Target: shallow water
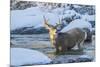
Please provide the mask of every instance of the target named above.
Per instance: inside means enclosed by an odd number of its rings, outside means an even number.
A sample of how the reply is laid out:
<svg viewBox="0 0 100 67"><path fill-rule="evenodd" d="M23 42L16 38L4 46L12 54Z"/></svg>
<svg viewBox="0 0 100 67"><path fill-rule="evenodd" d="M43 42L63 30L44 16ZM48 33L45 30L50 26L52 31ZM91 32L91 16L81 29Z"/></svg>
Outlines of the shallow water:
<svg viewBox="0 0 100 67"><path fill-rule="evenodd" d="M62 63L67 63L68 58L73 58L73 59L77 58L82 55L87 55L95 59L95 40L94 36L92 42L88 43L89 42L85 42L83 48L84 46L84 48L83 52L79 51L74 52L76 51L72 51L68 52L68 51L64 54L57 55L55 54L55 50L54 46L52 46L49 39L49 35L47 34L36 34L34 35L11 35L11 42L14 44L10 46L13 48L14 47L18 48L16 47L18 47L31 49L40 51L41 52L42 52L52 59L54 62L54 63L58 61L60 61Z"/></svg>

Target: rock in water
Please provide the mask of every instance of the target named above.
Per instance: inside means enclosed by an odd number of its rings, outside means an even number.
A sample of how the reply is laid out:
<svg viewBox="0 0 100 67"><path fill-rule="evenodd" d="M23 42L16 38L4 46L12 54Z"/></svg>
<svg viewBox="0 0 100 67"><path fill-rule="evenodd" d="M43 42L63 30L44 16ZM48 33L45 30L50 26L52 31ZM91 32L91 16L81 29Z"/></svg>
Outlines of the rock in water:
<svg viewBox="0 0 100 67"><path fill-rule="evenodd" d="M83 55L81 56L75 60L77 61L75 62L89 62L93 61L93 58L87 55Z"/></svg>
<svg viewBox="0 0 100 67"><path fill-rule="evenodd" d="M11 48L11 66L16 66L27 65L40 64L47 64L51 62L51 59L47 57L47 56L42 53L38 51L29 49L21 48Z"/></svg>
<svg viewBox="0 0 100 67"><path fill-rule="evenodd" d="M77 61L73 59L68 59L68 63L75 63Z"/></svg>

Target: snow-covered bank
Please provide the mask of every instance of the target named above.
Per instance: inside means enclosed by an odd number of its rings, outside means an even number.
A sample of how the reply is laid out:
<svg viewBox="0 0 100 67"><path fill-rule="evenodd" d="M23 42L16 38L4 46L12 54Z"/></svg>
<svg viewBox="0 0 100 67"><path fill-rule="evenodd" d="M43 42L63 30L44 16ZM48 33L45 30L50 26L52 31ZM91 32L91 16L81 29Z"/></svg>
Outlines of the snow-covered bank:
<svg viewBox="0 0 100 67"><path fill-rule="evenodd" d="M59 16L55 14L47 12L43 12L42 10L37 7L31 7L33 8L29 8L24 10L19 10L11 11L11 29L17 29L15 28L25 27L32 26L39 27L43 26L43 20L44 22L43 16L45 16L48 20L49 18L49 23L53 25L57 22L58 22L59 18ZM54 18L55 18L55 19L54 20Z"/></svg>
<svg viewBox="0 0 100 67"><path fill-rule="evenodd" d="M95 15L82 15L82 19L86 20L87 21L95 21Z"/></svg>
<svg viewBox="0 0 100 67"><path fill-rule="evenodd" d="M58 7L49 11L49 9L47 9L44 7L41 8L38 6L34 7L28 8L24 10L15 10L11 11L11 31L17 29L19 29L25 27L32 27L33 25L33 29L31 31L35 28L36 29L44 27L44 20L43 16L45 16L48 21L48 23L55 26L57 22L58 24L59 20L59 19L63 19L61 21L65 23L76 22L76 23L68 25L67 29L68 28L71 26L72 27L77 27L77 26L81 27L82 25L82 27L86 26L84 27L88 26L90 30L90 26L89 22L92 21L94 22L91 22L92 26L95 25L95 15L91 15L85 14L84 15L77 12L73 9L68 9L66 6L65 8L61 7L58 8ZM65 28L61 31L65 31L66 26Z"/></svg>
<svg viewBox="0 0 100 67"><path fill-rule="evenodd" d="M16 66L24 65L31 64L46 64L51 62L51 59L47 57L47 56L40 52L35 50L33 50L22 48L11 48L11 65Z"/></svg>
<svg viewBox="0 0 100 67"><path fill-rule="evenodd" d="M82 19L78 19L73 21L69 24L69 25L62 29L60 32L65 32L73 28L87 28L91 30L92 28L91 24L89 22Z"/></svg>

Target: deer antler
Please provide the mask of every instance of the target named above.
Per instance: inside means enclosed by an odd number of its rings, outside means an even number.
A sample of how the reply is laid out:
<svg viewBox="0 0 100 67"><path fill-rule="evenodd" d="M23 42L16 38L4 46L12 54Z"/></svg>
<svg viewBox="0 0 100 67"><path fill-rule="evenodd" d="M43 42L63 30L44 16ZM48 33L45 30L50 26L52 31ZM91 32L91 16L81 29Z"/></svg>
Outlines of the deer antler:
<svg viewBox="0 0 100 67"><path fill-rule="evenodd" d="M59 24L61 24L62 17L61 20L59 17Z"/></svg>
<svg viewBox="0 0 100 67"><path fill-rule="evenodd" d="M48 24L48 20L46 20L45 16L43 16L44 20L44 26L48 29L50 29L50 27L52 25Z"/></svg>
<svg viewBox="0 0 100 67"><path fill-rule="evenodd" d="M60 17L58 23L56 23L56 27L57 31L58 31L62 30L64 26L63 27L64 24L62 22L63 16L61 19Z"/></svg>
<svg viewBox="0 0 100 67"><path fill-rule="evenodd" d="M44 21L44 25L45 23L47 26L48 23L46 22L48 22L45 17L44 15L43 17Z"/></svg>
<svg viewBox="0 0 100 67"><path fill-rule="evenodd" d="M57 27L62 24L61 22L62 18L60 19L59 17L59 21L56 23L56 27Z"/></svg>
<svg viewBox="0 0 100 67"><path fill-rule="evenodd" d="M45 23L47 23L47 21L45 17L46 16L43 16L44 22Z"/></svg>

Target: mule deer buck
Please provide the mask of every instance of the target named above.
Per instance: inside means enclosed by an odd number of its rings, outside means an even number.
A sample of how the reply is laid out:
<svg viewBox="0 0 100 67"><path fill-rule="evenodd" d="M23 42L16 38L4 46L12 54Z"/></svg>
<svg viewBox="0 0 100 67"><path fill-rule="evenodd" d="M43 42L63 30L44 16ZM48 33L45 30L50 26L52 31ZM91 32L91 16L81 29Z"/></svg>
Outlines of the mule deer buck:
<svg viewBox="0 0 100 67"><path fill-rule="evenodd" d="M78 46L79 49L81 49L84 41L86 37L85 38L85 34L86 34L84 30L79 28L74 28L68 31L63 33L61 32L57 32L57 27L58 25L55 26L48 24L48 22L45 18L44 16L44 23L45 27L49 30L50 39L53 46L54 45L56 49L56 53L62 52L66 52L64 51L69 50L76 46Z"/></svg>

